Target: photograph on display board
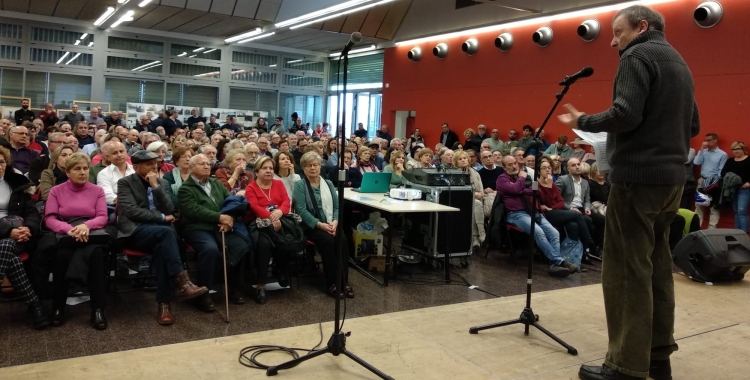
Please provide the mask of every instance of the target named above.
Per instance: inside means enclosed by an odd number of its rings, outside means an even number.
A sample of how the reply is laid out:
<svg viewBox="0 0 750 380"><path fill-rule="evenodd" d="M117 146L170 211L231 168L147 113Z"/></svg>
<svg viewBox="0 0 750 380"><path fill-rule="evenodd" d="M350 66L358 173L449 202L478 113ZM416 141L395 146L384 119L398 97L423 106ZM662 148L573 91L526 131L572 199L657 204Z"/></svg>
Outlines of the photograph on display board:
<svg viewBox="0 0 750 380"><path fill-rule="evenodd" d="M157 104L139 103L127 103L126 122L128 128L132 128L137 125L142 115L150 116L150 120L153 120L159 117L159 113L164 109L164 105Z"/></svg>
<svg viewBox="0 0 750 380"><path fill-rule="evenodd" d="M244 129L249 129L256 123L258 119L262 117L268 119L268 112L260 111L214 108L203 108L202 115L208 119L212 115L216 116L217 122L223 125L226 121L226 116L235 116L237 124Z"/></svg>
<svg viewBox="0 0 750 380"><path fill-rule="evenodd" d="M177 119L181 121L184 126L188 126L188 120L191 116L191 113L194 108L198 111L198 115L201 115L200 107L186 106L165 105L167 110L175 110L179 113ZM205 119L208 120L208 118Z"/></svg>

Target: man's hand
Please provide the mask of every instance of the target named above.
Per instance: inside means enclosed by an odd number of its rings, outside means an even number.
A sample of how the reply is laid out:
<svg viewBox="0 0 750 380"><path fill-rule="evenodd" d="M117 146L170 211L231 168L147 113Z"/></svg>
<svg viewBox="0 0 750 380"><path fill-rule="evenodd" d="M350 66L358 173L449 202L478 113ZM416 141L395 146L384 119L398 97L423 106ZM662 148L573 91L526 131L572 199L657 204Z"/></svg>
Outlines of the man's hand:
<svg viewBox="0 0 750 380"><path fill-rule="evenodd" d="M155 189L159 186L158 181L158 175L154 172L149 172L146 176L145 178L149 184L153 189Z"/></svg>
<svg viewBox="0 0 750 380"><path fill-rule="evenodd" d="M220 224L223 224L228 226L231 227L233 226L234 220L231 216L223 214L221 214L220 217Z"/></svg>
<svg viewBox="0 0 750 380"><path fill-rule="evenodd" d="M701 146L701 150L707 149L708 147L708 143L704 141Z"/></svg>
<svg viewBox="0 0 750 380"><path fill-rule="evenodd" d="M528 177L528 173L527 173L524 171L519 171L519 177L524 178Z"/></svg>
<svg viewBox="0 0 750 380"><path fill-rule="evenodd" d="M541 205L542 212L543 211L550 211L553 210L545 205Z"/></svg>
<svg viewBox="0 0 750 380"><path fill-rule="evenodd" d="M571 104L567 104L563 106L568 112L567 114L559 115L558 118L561 122L571 128L578 129L578 124L579 118L585 114L579 111Z"/></svg>
<svg viewBox="0 0 750 380"><path fill-rule="evenodd" d="M174 222L176 220L174 216L172 215L166 215L165 218L165 222L170 223Z"/></svg>
<svg viewBox="0 0 750 380"><path fill-rule="evenodd" d="M587 208L586 208L584 212L586 216L587 215L591 215L591 210Z"/></svg>
<svg viewBox="0 0 750 380"><path fill-rule="evenodd" d="M232 229L232 227L228 225L224 224L219 224L219 231L222 232L230 232Z"/></svg>

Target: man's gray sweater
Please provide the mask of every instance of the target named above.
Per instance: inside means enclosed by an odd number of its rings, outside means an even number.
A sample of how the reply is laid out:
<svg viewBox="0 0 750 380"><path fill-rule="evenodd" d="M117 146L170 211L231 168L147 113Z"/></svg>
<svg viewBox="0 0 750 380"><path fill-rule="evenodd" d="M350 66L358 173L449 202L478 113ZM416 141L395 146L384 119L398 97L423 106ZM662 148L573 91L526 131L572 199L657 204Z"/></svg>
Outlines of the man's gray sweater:
<svg viewBox="0 0 750 380"><path fill-rule="evenodd" d="M686 180L684 165L688 155L690 139L700 132L698 109L694 97L694 86L691 72L682 57L667 41L663 32L651 30L638 36L622 51L613 91L613 106L608 110L598 114L581 116L577 124L581 130L593 132L608 132L607 147L607 158L611 167L609 178L613 182L621 182L658 185L682 185Z"/></svg>

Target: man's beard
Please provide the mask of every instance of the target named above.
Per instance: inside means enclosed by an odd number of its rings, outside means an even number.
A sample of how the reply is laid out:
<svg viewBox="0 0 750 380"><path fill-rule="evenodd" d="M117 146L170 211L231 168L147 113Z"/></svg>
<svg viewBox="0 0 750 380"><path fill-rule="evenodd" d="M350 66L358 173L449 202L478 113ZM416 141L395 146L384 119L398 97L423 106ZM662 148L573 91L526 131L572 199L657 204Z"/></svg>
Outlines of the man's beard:
<svg viewBox="0 0 750 380"><path fill-rule="evenodd" d="M210 162L211 166L213 166L217 163L217 159L211 159Z"/></svg>
<svg viewBox="0 0 750 380"><path fill-rule="evenodd" d="M22 105L22 109L28 109L29 106L27 105Z"/></svg>

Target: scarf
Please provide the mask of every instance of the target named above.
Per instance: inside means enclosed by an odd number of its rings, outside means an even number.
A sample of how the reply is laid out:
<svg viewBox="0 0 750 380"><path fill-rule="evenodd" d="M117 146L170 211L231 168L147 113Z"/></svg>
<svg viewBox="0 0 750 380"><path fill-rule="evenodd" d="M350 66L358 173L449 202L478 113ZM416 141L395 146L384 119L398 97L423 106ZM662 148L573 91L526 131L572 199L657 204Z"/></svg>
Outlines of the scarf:
<svg viewBox="0 0 750 380"><path fill-rule="evenodd" d="M326 180L320 177L320 184L319 186L321 202L323 209L323 214L325 217L325 223L331 223L333 220L333 193ZM304 175L304 179L307 189L305 196L306 200L306 207L308 211L311 211L316 218L322 221L320 211L317 206L317 202L313 202L314 193L312 187L308 178Z"/></svg>
<svg viewBox="0 0 750 380"><path fill-rule="evenodd" d="M183 180L180 173L179 168L175 167L172 171L175 183L171 185L172 193L176 195L178 191L182 184Z"/></svg>

